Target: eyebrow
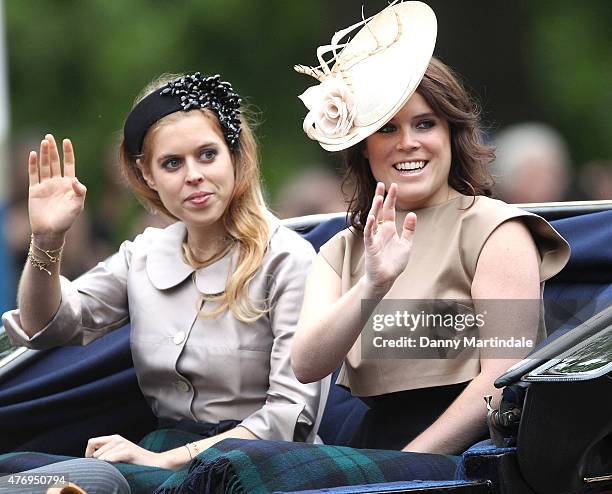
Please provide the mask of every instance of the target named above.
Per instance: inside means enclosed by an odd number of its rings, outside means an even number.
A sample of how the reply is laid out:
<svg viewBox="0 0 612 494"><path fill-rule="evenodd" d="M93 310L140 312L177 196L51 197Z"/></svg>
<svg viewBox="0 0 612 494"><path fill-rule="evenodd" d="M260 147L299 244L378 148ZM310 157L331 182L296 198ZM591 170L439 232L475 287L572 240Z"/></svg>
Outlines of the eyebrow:
<svg viewBox="0 0 612 494"><path fill-rule="evenodd" d="M181 156L181 154L177 153L169 153L158 157L156 161L160 163L168 159L172 158L176 158ZM218 143L213 141L209 141L202 144L197 147L197 149L209 148L213 147L216 148L218 147Z"/></svg>
<svg viewBox="0 0 612 494"><path fill-rule="evenodd" d="M427 112L425 113L419 114L412 117L413 121L414 119L429 118L437 118L437 116L435 113L431 112Z"/></svg>

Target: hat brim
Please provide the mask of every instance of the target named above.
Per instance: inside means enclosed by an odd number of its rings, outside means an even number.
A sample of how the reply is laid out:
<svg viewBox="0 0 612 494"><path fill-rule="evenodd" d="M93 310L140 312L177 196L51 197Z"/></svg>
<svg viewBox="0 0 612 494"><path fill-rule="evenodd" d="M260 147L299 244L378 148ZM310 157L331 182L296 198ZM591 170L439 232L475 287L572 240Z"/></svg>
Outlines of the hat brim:
<svg viewBox="0 0 612 494"><path fill-rule="evenodd" d="M331 76L340 77L349 85L355 107L355 118L352 126L344 135L334 136L325 135L313 128L309 136L318 141L323 148L329 151L340 151L357 144L380 129L403 107L418 87L426 71L434 50L437 33L437 22L434 11L427 5L418 1L408 1L389 6L368 21L338 55L331 71Z"/></svg>

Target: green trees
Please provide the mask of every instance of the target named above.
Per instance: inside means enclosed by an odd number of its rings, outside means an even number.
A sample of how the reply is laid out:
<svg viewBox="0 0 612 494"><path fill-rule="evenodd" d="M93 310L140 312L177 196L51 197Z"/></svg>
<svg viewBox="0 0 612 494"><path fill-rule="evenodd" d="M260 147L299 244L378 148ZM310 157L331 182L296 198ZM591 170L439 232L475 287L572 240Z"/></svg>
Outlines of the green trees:
<svg viewBox="0 0 612 494"><path fill-rule="evenodd" d="M83 181L89 186L89 205L97 203L111 144L117 141L123 120L137 92L159 73L198 70L207 73L219 73L232 82L237 91L261 110L259 132L264 176L271 195L286 177L305 165L335 161L304 137L300 126L306 111L296 96L314 82L292 71L294 63L315 64L315 48L329 40L334 30L358 20L361 2L351 0L21 0L5 0L13 137L32 130L38 135L50 130L74 140ZM612 156L611 121L612 53L609 25L612 20L612 9L608 0L592 0L580 3L568 0L538 0L453 2L430 0L439 20L439 41L436 53L458 69L483 100L487 118L502 126L518 120L538 118L557 126L569 140L575 162ZM376 12L386 2L366 0L366 16ZM23 166L25 162L9 163L10 167Z"/></svg>

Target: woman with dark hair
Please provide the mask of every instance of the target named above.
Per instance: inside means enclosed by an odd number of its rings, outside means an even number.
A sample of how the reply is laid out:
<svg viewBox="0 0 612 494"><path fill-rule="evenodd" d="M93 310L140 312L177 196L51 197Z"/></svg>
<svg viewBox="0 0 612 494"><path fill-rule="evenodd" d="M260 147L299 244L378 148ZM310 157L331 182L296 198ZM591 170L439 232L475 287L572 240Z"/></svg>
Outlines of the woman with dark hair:
<svg viewBox="0 0 612 494"><path fill-rule="evenodd" d="M562 269L569 256L569 246L542 218L488 197L491 181L487 169L495 154L484 142L475 105L450 68L432 56L436 35L435 14L422 2L394 3L370 19L337 33L329 48L335 55L332 69L319 53L320 68L295 67L322 82L300 96L310 111L304 122L304 131L329 151L343 151L348 178L356 188L348 210L349 227L324 244L309 273L303 307L292 352L292 366L301 382L312 382L329 375L342 363L337 382L371 406L353 442L353 446L448 454L459 454L486 433L486 411L483 396L492 394L494 406L501 394L492 383L542 335L539 312L542 283ZM528 347L513 351L483 349L483 341L491 347L515 339ZM341 37L362 24L366 25L345 45L339 45ZM467 331L478 330L479 338L463 338Z"/></svg>
<svg viewBox="0 0 612 494"><path fill-rule="evenodd" d="M32 150L29 159L29 210L32 240L19 291L19 309L3 315L4 326L15 344L35 348L88 343L130 322L132 356L141 391L159 420L160 430L145 439L145 445L159 444L155 452L115 434L91 439L84 449L85 456L107 461L179 469L206 448L225 438L314 441L320 397L320 383L304 385L297 381L290 367L290 346L302 301L305 276L314 255L313 247L269 213L262 198L256 143L239 98L227 81L198 74L164 76L147 87L137 100L125 122L120 164L133 191L145 204L175 222L165 229L148 228L144 233L121 245L119 252L72 282L58 275L65 235L83 208L86 190L76 177L74 152L70 140L63 140L64 171L53 135L45 135L38 154Z"/></svg>
<svg viewBox="0 0 612 494"><path fill-rule="evenodd" d="M436 115L445 120L449 125L452 163L448 177L449 186L464 195L471 196L482 195L491 196L491 188L493 181L487 168L495 156L493 148L485 144L476 106L451 69L433 55L422 79L415 92L421 96ZM356 184L357 188L350 201L348 218L352 226L360 229L359 224L365 225L372 202L377 183L364 152L366 141L361 142L342 151L346 173L345 178L347 182Z"/></svg>

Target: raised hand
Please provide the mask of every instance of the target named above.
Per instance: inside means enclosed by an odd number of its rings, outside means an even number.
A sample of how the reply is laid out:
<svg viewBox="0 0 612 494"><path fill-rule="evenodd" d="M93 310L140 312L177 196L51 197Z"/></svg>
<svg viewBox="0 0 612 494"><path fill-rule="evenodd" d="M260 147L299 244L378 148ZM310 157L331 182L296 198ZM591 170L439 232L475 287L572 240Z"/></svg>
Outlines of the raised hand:
<svg viewBox="0 0 612 494"><path fill-rule="evenodd" d="M412 244L412 239L416 226L416 215L409 212L404 221L401 233L398 235L395 222L395 208L397 193L397 184L391 184L386 198L384 198L385 187L383 183L378 183L370 212L368 216L364 230L365 262L365 272L366 280L373 291L376 295L383 296L387 293L397 278L404 270L409 260Z"/></svg>
<svg viewBox="0 0 612 494"><path fill-rule="evenodd" d="M41 143L39 156L34 150L30 152L28 165L29 183L29 216L31 228L33 235L46 238L62 238L72 225L84 207L86 187L79 182L75 175L75 162L74 153L71 141L66 138L63 142L63 149L64 165L63 174L57 145L54 138L51 134L47 134Z"/></svg>

